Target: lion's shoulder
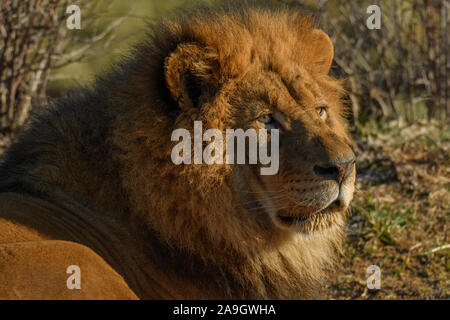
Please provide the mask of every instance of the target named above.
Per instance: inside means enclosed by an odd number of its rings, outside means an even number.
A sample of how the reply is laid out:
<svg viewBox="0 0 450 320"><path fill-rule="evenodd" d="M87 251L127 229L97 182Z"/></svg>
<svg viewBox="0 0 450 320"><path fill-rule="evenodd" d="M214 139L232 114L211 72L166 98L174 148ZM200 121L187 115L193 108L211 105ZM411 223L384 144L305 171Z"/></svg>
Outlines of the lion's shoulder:
<svg viewBox="0 0 450 320"><path fill-rule="evenodd" d="M104 259L91 248L79 243L65 240L70 238L69 232L61 226L66 223L61 217L64 213L62 209L39 198L13 193L0 193L0 299L136 299L137 297L124 280ZM80 277L80 288L69 288L68 283L72 274L78 272ZM72 233L83 233L82 230L71 230Z"/></svg>
<svg viewBox="0 0 450 320"><path fill-rule="evenodd" d="M31 241L0 244L0 299L137 299L137 297L118 273L111 268L101 257L88 247L73 242L54 240L46 240L42 241Z"/></svg>

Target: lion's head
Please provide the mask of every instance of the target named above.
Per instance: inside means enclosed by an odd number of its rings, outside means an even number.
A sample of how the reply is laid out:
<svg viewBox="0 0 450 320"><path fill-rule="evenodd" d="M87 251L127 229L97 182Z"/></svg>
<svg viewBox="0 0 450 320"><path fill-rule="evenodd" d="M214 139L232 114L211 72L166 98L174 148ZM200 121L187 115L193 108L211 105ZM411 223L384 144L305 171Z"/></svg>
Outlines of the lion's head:
<svg viewBox="0 0 450 320"><path fill-rule="evenodd" d="M118 161L123 164L122 177L132 205L132 212L138 221L143 221L167 243L200 257L204 263L214 265L244 283L253 283L259 295L270 296L266 280L279 291L271 296L290 296L299 285L304 290L320 273L329 260L334 246L338 245L344 222L344 213L352 199L355 179L355 159L343 117L345 110L341 101L343 90L339 82L328 75L333 57L333 46L328 36L314 26L310 18L283 11L273 13L258 8L229 13L201 14L176 21L166 21L157 28L150 41L138 49L139 59L133 62L129 77L115 90L114 99L122 104L127 101L125 114L119 107L114 142L121 150ZM279 129L280 152L279 172L274 175L260 175L260 164L208 164L175 165L170 159L172 147L171 134L175 129L184 128L192 132L194 120L201 121L204 129L217 128L225 134L226 129ZM259 278L268 276L270 281Z"/></svg>

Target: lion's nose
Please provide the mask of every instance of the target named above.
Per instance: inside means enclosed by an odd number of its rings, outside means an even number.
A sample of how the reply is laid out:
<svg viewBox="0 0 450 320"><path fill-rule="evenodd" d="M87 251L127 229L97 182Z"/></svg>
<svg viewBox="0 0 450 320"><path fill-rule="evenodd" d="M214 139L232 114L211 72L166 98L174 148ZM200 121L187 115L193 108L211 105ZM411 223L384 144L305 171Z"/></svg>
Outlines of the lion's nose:
<svg viewBox="0 0 450 320"><path fill-rule="evenodd" d="M336 180L340 184L352 171L355 161L355 157L353 157L349 160L344 162L331 162L321 165L316 165L314 168L314 172L319 176L325 179L330 180Z"/></svg>

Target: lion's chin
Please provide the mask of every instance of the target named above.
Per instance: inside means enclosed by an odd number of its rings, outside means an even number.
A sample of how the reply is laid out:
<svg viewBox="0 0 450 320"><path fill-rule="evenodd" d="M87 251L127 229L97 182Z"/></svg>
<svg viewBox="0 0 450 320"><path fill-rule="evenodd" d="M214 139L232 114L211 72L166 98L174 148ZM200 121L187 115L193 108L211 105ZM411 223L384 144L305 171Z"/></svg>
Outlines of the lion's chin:
<svg viewBox="0 0 450 320"><path fill-rule="evenodd" d="M321 231L332 227L338 223L345 209L340 201L336 200L326 207L311 213L305 214L298 214L294 212L286 212L282 210L277 212L274 218L275 224L283 229L287 229L296 232L309 233L315 231Z"/></svg>

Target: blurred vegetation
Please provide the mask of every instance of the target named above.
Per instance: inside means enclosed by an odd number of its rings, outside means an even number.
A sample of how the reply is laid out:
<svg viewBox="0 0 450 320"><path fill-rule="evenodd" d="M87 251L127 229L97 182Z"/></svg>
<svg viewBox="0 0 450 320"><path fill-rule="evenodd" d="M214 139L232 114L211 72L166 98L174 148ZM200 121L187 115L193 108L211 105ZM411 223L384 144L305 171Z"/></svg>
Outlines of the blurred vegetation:
<svg viewBox="0 0 450 320"><path fill-rule="evenodd" d="M316 16L320 26L330 35L335 45L334 74L347 79L348 98L353 112L354 123L395 119L408 124L423 120L437 119L446 120L450 114L448 63L446 51L450 44L450 35L446 30L450 6L448 2L432 0L385 1L363 0L280 0L262 1L253 2L270 2L293 7ZM30 59L40 52L49 61L45 66L46 77L35 77L38 85L31 86L40 88L26 93L29 86L14 68L19 67L29 73L31 78L37 74L36 63L11 62L12 53L5 49L0 59L2 66L0 82L2 94L2 107L0 132L4 132L22 124L30 106L16 99L7 99L12 96L25 96L27 101L45 98L45 94L52 97L61 96L67 89L87 84L126 54L132 45L145 37L146 25L161 17L171 17L177 8L184 8L203 3L215 6L227 2L210 0L197 1L181 0L140 0L128 1L118 0L76 1L70 4L78 4L82 11L82 30L69 30L64 29L66 16L63 9L70 3L66 0L4 0L2 4L0 43L6 49L14 47L11 38L17 38L16 44L37 30L48 30L41 36L52 33L58 35L53 43L39 48L37 40L28 50L30 54L22 60ZM369 30L366 26L366 21L370 14L366 12L367 6L378 3L382 10L381 30ZM12 114L20 114L20 121L15 124ZM12 92L7 91L11 81L17 89Z"/></svg>
<svg viewBox="0 0 450 320"><path fill-rule="evenodd" d="M196 1L184 0L135 0L131 1L117 0L96 0L96 7L102 10L93 10L95 15L95 20L82 28L82 32L88 35L94 36L102 32L118 19L123 19L120 25L113 30L113 39L102 39L103 50L87 57L60 70L55 70L53 76L50 80L50 86L51 94L57 96L69 88L74 86L83 85L93 80L95 76L105 71L115 62L119 61L122 56L126 55L134 44L144 39L147 28L147 24L151 24L155 19L172 16L177 8L185 8L192 7ZM80 43L74 42L72 44L75 50L80 46ZM206 3L211 3L214 1L202 1Z"/></svg>
<svg viewBox="0 0 450 320"><path fill-rule="evenodd" d="M401 119L409 124L424 119L446 119L450 114L450 105L448 95L449 80L447 75L449 67L446 56L447 49L450 44L450 36L446 29L449 18L449 3L444 1L416 0L403 1L389 0L380 1L368 0L349 0L345 1L333 0L310 1L292 0L287 2L301 5L315 14L320 22L320 26L331 36L335 47L335 73L348 78L348 89L355 121ZM370 14L366 13L366 8L374 4L379 5L382 14L380 30L369 30L366 26L366 21Z"/></svg>

